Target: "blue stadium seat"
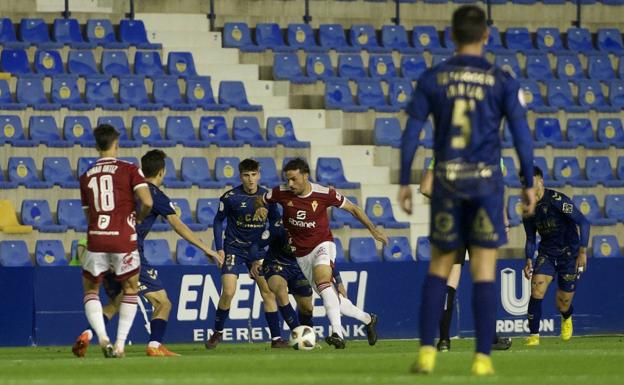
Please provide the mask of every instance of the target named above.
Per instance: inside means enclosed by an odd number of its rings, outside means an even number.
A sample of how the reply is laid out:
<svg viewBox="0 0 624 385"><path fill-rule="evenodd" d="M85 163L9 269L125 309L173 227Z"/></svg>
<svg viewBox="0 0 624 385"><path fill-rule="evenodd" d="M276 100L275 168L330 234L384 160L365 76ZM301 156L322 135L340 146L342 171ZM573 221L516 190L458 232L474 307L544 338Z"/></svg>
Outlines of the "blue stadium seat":
<svg viewBox="0 0 624 385"><path fill-rule="evenodd" d="M78 111L87 111L95 109L95 104L86 103L82 100L78 84L77 77L73 76L62 76L52 78L51 98L53 103L58 104L71 110Z"/></svg>
<svg viewBox="0 0 624 385"><path fill-rule="evenodd" d="M174 76L183 77L190 77L197 76L197 74L192 54L191 52L169 52L167 59L167 66L169 74Z"/></svg>
<svg viewBox="0 0 624 385"><path fill-rule="evenodd" d="M452 30L450 26L447 26L444 31L443 39L444 41L444 47L450 50L454 51L456 47L452 39Z"/></svg>
<svg viewBox="0 0 624 385"><path fill-rule="evenodd" d="M288 80L296 84L314 83L315 79L310 79L304 76L298 57L296 53L284 52L275 52L273 60L273 76L274 80Z"/></svg>
<svg viewBox="0 0 624 385"><path fill-rule="evenodd" d="M562 132L560 122L557 118L535 118L535 147L544 147L545 145L549 145L555 148L575 148L577 144L564 141Z"/></svg>
<svg viewBox="0 0 624 385"><path fill-rule="evenodd" d="M503 165L504 163L503 176L504 182L506 186L514 188L518 188L522 186L521 185L518 172L513 159L509 156L503 156Z"/></svg>
<svg viewBox="0 0 624 385"><path fill-rule="evenodd" d="M63 188L79 188L79 183L77 179L73 174L73 170L70 165L68 158L62 157L47 157L43 159L43 167L42 172L43 176L43 180L59 185Z"/></svg>
<svg viewBox="0 0 624 385"><path fill-rule="evenodd" d="M397 51L403 54L408 53L415 53L420 51L410 46L406 31L404 26L400 25L383 25L381 31L381 45L387 49Z"/></svg>
<svg viewBox="0 0 624 385"><path fill-rule="evenodd" d="M597 142L594 133L591 120L586 118L572 118L567 120L567 129L566 127L568 141L572 142L577 146L582 146L589 149L607 149L609 145L599 142Z"/></svg>
<svg viewBox="0 0 624 385"><path fill-rule="evenodd" d="M409 242L408 238L404 236L400 236L398 237L389 237L389 243L383 247L382 256L384 261L389 262L394 262L413 261L414 259Z"/></svg>
<svg viewBox="0 0 624 385"><path fill-rule="evenodd" d="M167 157L165 160L165 174L163 183L167 188L184 189L190 188L192 186L192 182L184 181L179 180L177 176L176 169L171 158Z"/></svg>
<svg viewBox="0 0 624 385"><path fill-rule="evenodd" d="M0 144L9 143L14 146L32 147L36 144L34 142L26 139L22 123L20 117L16 115L0 115ZM23 145L19 144L23 143Z"/></svg>
<svg viewBox="0 0 624 385"><path fill-rule="evenodd" d="M108 19L90 19L87 21L86 30L87 40L92 43L102 46L107 49L127 49L130 45L127 43L117 41L111 21Z"/></svg>
<svg viewBox="0 0 624 385"><path fill-rule="evenodd" d="M581 172L578 160L576 157L554 157L553 173L556 180L563 181L567 184L577 187L591 187L595 185L595 183L591 181L583 180L581 176Z"/></svg>
<svg viewBox="0 0 624 385"><path fill-rule="evenodd" d="M590 79L603 80L610 80L616 78L615 73L608 55L606 54L598 54L594 55L588 55L588 73Z"/></svg>
<svg viewBox="0 0 624 385"><path fill-rule="evenodd" d="M107 124L111 125L115 128L120 132L120 147L141 147L141 142L137 140L130 140L128 135L126 126L124 120L119 116L102 116L98 118L96 126L103 124Z"/></svg>
<svg viewBox="0 0 624 385"><path fill-rule="evenodd" d="M240 111L262 111L262 105L251 105L248 101L243 82L239 81L221 81L219 85L219 104L225 105L229 105Z"/></svg>
<svg viewBox="0 0 624 385"><path fill-rule="evenodd" d="M618 60L618 68L617 72L619 79L624 79L624 55L621 55Z"/></svg>
<svg viewBox="0 0 624 385"><path fill-rule="evenodd" d="M397 118L376 118L374 126L374 143L378 146L390 146L395 148L399 148L401 144L401 135L402 135L400 123Z"/></svg>
<svg viewBox="0 0 624 385"><path fill-rule="evenodd" d="M18 183L16 182L9 181L5 178L4 173L1 167L0 168L0 189L6 190L7 189L15 189L18 187Z"/></svg>
<svg viewBox="0 0 624 385"><path fill-rule="evenodd" d="M5 110L22 110L26 109L26 105L22 103L16 103L12 94L11 93L7 80L0 79L0 109Z"/></svg>
<svg viewBox="0 0 624 385"><path fill-rule="evenodd" d="M70 18L58 18L54 20L53 27L53 40L59 43L69 46L74 49L93 49L97 46L95 44L86 42L83 38L78 20Z"/></svg>
<svg viewBox="0 0 624 385"><path fill-rule="evenodd" d="M335 207L331 208L331 222L332 228L338 229L348 225L351 228L356 228L361 229L365 228L358 219L357 219L350 213L345 210ZM358 206L358 202L357 198L353 196L346 197L353 204Z"/></svg>
<svg viewBox="0 0 624 385"><path fill-rule="evenodd" d="M244 143L241 141L232 140L229 134L225 119L223 116L202 116L200 119L200 124L199 131L201 140L211 144L215 144L221 147L241 147Z"/></svg>
<svg viewBox="0 0 624 385"><path fill-rule="evenodd" d="M32 262L25 242L20 240L6 240L4 241L0 241L0 266L7 267L13 267L32 266Z"/></svg>
<svg viewBox="0 0 624 385"><path fill-rule="evenodd" d="M254 159L259 162L261 175L260 183L268 187L272 187L281 184L281 179L278 174L277 169L274 158L268 157L255 157Z"/></svg>
<svg viewBox="0 0 624 385"><path fill-rule="evenodd" d="M399 107L392 106L388 105L379 80L369 79L371 80L360 80L357 85L357 98L359 106L364 106L370 109L373 109L378 112L386 112L390 113L399 111Z"/></svg>
<svg viewBox="0 0 624 385"><path fill-rule="evenodd" d="M0 54L0 68L2 72L6 72L19 75L31 75L32 73L28 59L27 52L23 49L18 48L14 49L4 48Z"/></svg>
<svg viewBox="0 0 624 385"><path fill-rule="evenodd" d="M423 56L419 55L417 56L413 56L401 55L401 73L402 77L407 78L411 80L415 80L419 78L422 73L427 69L426 63Z"/></svg>
<svg viewBox="0 0 624 385"><path fill-rule="evenodd" d="M609 100L611 105L618 110L624 109L624 81L620 80L611 80L609 83Z"/></svg>
<svg viewBox="0 0 624 385"><path fill-rule="evenodd" d="M618 112L619 108L608 106L599 81L595 80L582 80L578 82L578 97L580 105L589 108L602 112Z"/></svg>
<svg viewBox="0 0 624 385"><path fill-rule="evenodd" d="M194 245L183 239L178 239L176 246L176 259L178 264L188 266L205 266L211 264L209 260L207 255L200 249Z"/></svg>
<svg viewBox="0 0 624 385"><path fill-rule="evenodd" d="M197 202L196 210L198 222L202 224L211 228L213 227L214 219L219 209L220 202L219 198L199 198Z"/></svg>
<svg viewBox="0 0 624 385"><path fill-rule="evenodd" d="M73 229L78 232L87 232L87 222L81 203L80 199L60 199L57 204L57 212L59 224L64 225L71 229Z"/></svg>
<svg viewBox="0 0 624 385"><path fill-rule="evenodd" d="M163 105L173 111L190 111L195 109L195 105L185 103L182 98L180 89L176 78L172 77L161 77L153 79L153 88L152 90L155 103Z"/></svg>
<svg viewBox="0 0 624 385"><path fill-rule="evenodd" d="M622 120L615 118L600 118L598 121L598 139L599 141L607 144L612 145L618 148L624 148L624 129L622 125Z"/></svg>
<svg viewBox="0 0 624 385"><path fill-rule="evenodd" d="M522 71L521 71L519 63L515 53L510 54L500 54L496 55L495 60L495 65L508 72L512 74L512 76L516 78L523 77Z"/></svg>
<svg viewBox="0 0 624 385"><path fill-rule="evenodd" d="M223 46L226 48L236 48L246 52L261 52L265 48L254 45L251 38L251 33L247 24L240 22L235 22L233 23L225 23L223 33Z"/></svg>
<svg viewBox="0 0 624 385"><path fill-rule="evenodd" d="M592 226L609 226L614 225L618 222L616 219L604 218L600 210L597 199L595 195L574 195L572 198L573 203L586 218L590 222Z"/></svg>
<svg viewBox="0 0 624 385"><path fill-rule="evenodd" d="M147 33L143 21L134 19L122 19L119 23L119 36L121 41L129 44L135 46L140 49L162 49L162 45L158 43L150 43L147 37Z"/></svg>
<svg viewBox="0 0 624 385"><path fill-rule="evenodd" d="M342 78L353 80L358 80L369 77L368 76L361 57L360 54L343 54L338 57L338 75Z"/></svg>
<svg viewBox="0 0 624 385"><path fill-rule="evenodd" d="M348 182L344 174L342 163L340 158L319 157L316 166L316 178L319 183L333 186L337 188L352 189L360 188L360 183Z"/></svg>
<svg viewBox="0 0 624 385"><path fill-rule="evenodd" d="M557 56L557 77L561 79L579 80L585 78L580 61L578 55L574 54L563 54Z"/></svg>
<svg viewBox="0 0 624 385"><path fill-rule="evenodd" d="M405 108L410 101L413 90L412 84L410 80L402 79L394 79L389 82L389 87L388 96L389 102L392 106L400 108Z"/></svg>
<svg viewBox="0 0 624 385"><path fill-rule="evenodd" d="M79 157L77 161L77 173L78 177L82 176L86 171L94 165L97 160L97 157Z"/></svg>
<svg viewBox="0 0 624 385"><path fill-rule="evenodd" d="M585 160L585 167L587 179L594 182L596 184L601 184L607 187L624 187L624 180L619 180L615 179L612 170L612 166L608 157L606 156L588 156Z"/></svg>
<svg viewBox="0 0 624 385"><path fill-rule="evenodd" d="M415 26L412 31L413 44L415 48L422 50L427 50L431 52L436 51L442 49L439 38L438 33L434 26L426 25L424 26Z"/></svg>
<svg viewBox="0 0 624 385"><path fill-rule="evenodd" d="M384 53L392 51L380 46L377 38L375 29L372 25L364 24L353 24L349 31L349 39L351 46L358 48L361 50L365 50L371 53Z"/></svg>
<svg viewBox="0 0 624 385"><path fill-rule="evenodd" d="M57 49L62 47L62 44L51 41L48 26L42 18L22 18L20 24L20 37L22 41L38 46L44 49Z"/></svg>
<svg viewBox="0 0 624 385"><path fill-rule="evenodd" d="M551 80L546 82L547 88L547 97L549 105L555 107L565 110L567 112L587 112L589 108L582 106L578 106L574 99L568 82L564 80Z"/></svg>
<svg viewBox="0 0 624 385"><path fill-rule="evenodd" d="M514 28L509 28L505 31L505 35L506 47L513 50L527 52L534 50L534 45L533 47L531 36L527 28L521 27L516 27Z"/></svg>
<svg viewBox="0 0 624 385"><path fill-rule="evenodd" d="M386 228L409 228L409 222L399 222L395 219L389 198L383 197L368 197L366 203L365 212L374 224L382 226Z"/></svg>
<svg viewBox="0 0 624 385"><path fill-rule="evenodd" d="M359 106L355 104L348 82L345 80L337 80L333 81L327 81L325 84L325 109L340 109L347 112L364 112L368 110L368 108L363 106Z"/></svg>
<svg viewBox="0 0 624 385"><path fill-rule="evenodd" d="M136 51L134 58L134 73L137 75L142 75L153 78L164 75L164 71L160 54L158 51Z"/></svg>
<svg viewBox="0 0 624 385"><path fill-rule="evenodd" d="M27 48L30 44L23 42L17 40L15 29L13 23L11 19L7 17L2 17L4 18L0 18L0 44L5 48Z"/></svg>
<svg viewBox="0 0 624 385"><path fill-rule="evenodd" d="M35 260L38 266L44 267L65 266L69 265L65 254L65 250L62 241L58 240L37 240L35 247Z"/></svg>
<svg viewBox="0 0 624 385"><path fill-rule="evenodd" d="M349 261L346 258L343 247L342 242L339 238L334 237L334 242L336 246L336 257L335 261L339 264L346 263Z"/></svg>
<svg viewBox="0 0 624 385"><path fill-rule="evenodd" d="M320 46L326 49L332 49L338 52L358 52L361 50L357 47L354 47L347 44L345 37L345 33L343 28L341 24L321 24L319 27L319 38Z"/></svg>
<svg viewBox="0 0 624 385"><path fill-rule="evenodd" d="M522 206L523 206L521 197L518 195L510 195L508 198L506 210L507 210L507 216L509 223L509 225L513 227L517 226L522 223Z"/></svg>
<svg viewBox="0 0 624 385"><path fill-rule="evenodd" d="M592 38L591 34L589 30L585 28L569 28L566 33L567 37L567 43L569 51L587 53L595 50L592 42Z"/></svg>
<svg viewBox="0 0 624 385"><path fill-rule="evenodd" d="M181 174L182 180L190 182L203 188L219 188L223 187L223 184L214 180L211 175L208 165L207 159L203 157L183 157L181 165Z"/></svg>
<svg viewBox="0 0 624 385"><path fill-rule="evenodd" d="M288 46L306 51L307 52L326 52L327 50L319 46L316 42L312 28L309 24L289 24L287 29L286 38Z"/></svg>
<svg viewBox="0 0 624 385"><path fill-rule="evenodd" d="M526 67L526 71L527 77L532 79L539 80L552 79L554 78L553 73L551 69L549 60L547 54L543 53L538 54L533 54L527 55Z"/></svg>
<svg viewBox="0 0 624 385"><path fill-rule="evenodd" d="M623 256L620 251L618 239L613 235L596 235L592 237L592 253L593 257L602 258L618 258Z"/></svg>
<svg viewBox="0 0 624 385"><path fill-rule="evenodd" d="M524 80L519 83L523 91L523 96L528 108L537 112L552 113L556 112L558 110L556 107L546 106L544 99L536 82L532 80Z"/></svg>
<svg viewBox="0 0 624 385"><path fill-rule="evenodd" d="M67 226L55 224L53 220L52 214L47 200L26 200L28 199L22 201L21 210L21 220L22 224L31 226L40 232L51 233L63 233L67 231Z"/></svg>
<svg viewBox="0 0 624 385"><path fill-rule="evenodd" d="M276 52L295 51L294 47L287 46L285 43L284 36L278 24L276 23L256 23L255 36L257 45L265 49L270 49Z"/></svg>
<svg viewBox="0 0 624 385"><path fill-rule="evenodd" d="M170 147L175 146L175 142L170 140L165 140L163 139L158 121L155 116L134 116L132 119L132 133L133 139L148 144L153 147Z"/></svg>
<svg viewBox="0 0 624 385"><path fill-rule="evenodd" d="M557 188L565 186L565 182L555 180L552 175L548 166L548 164L545 158L540 156L535 156L533 164L541 169L543 174L544 183L545 187L550 188Z"/></svg>
<svg viewBox="0 0 624 385"><path fill-rule="evenodd" d="M20 185L24 185L28 188L42 189L51 188L53 184L50 182L45 182L40 180L33 158L27 157L10 157L8 163L8 173L9 181L14 182Z"/></svg>
<svg viewBox="0 0 624 385"><path fill-rule="evenodd" d="M29 106L36 110L58 110L61 106L56 103L50 103L47 98L43 87L43 83L42 79L34 78L28 78L20 77L17 81L17 91L16 89L17 99L19 102Z"/></svg>
<svg viewBox="0 0 624 385"><path fill-rule="evenodd" d="M129 105L125 103L118 103L113 92L110 78L89 78L86 83L85 92L87 102L105 110L129 110Z"/></svg>
<svg viewBox="0 0 624 385"><path fill-rule="evenodd" d="M164 239L149 239L144 241L144 255L149 264L155 266L160 266L175 265L171 257L171 254L168 242Z"/></svg>
<svg viewBox="0 0 624 385"><path fill-rule="evenodd" d="M317 80L322 80L326 81L335 78L336 76L330 60L329 55L321 53L319 54L308 54L306 61L306 73L309 78Z"/></svg>
<svg viewBox="0 0 624 385"><path fill-rule="evenodd" d="M266 122L267 136L267 141L272 141L285 147L294 148L310 148L310 142L304 141L299 141L296 137L291 119L288 117L269 117Z"/></svg>
<svg viewBox="0 0 624 385"><path fill-rule="evenodd" d="M253 116L239 116L234 118L233 123L233 138L236 140L243 141L244 143L254 147L275 147L278 143L271 141L267 141L263 136L260 129L260 125L257 118Z"/></svg>
<svg viewBox="0 0 624 385"><path fill-rule="evenodd" d="M186 147L203 147L208 144L203 143L197 139L191 118L187 116L168 116L166 120L165 132L167 140L173 141Z"/></svg>
<svg viewBox="0 0 624 385"><path fill-rule="evenodd" d="M235 157L217 157L215 161L215 176L217 181L223 185L227 185L234 186L240 184L239 172L238 167L240 162L239 158Z"/></svg>
<svg viewBox="0 0 624 385"><path fill-rule="evenodd" d="M114 76L121 76L130 75L131 73L127 55L126 55L125 51L119 50L106 50L102 52L101 63L102 71L105 75Z"/></svg>
<svg viewBox="0 0 624 385"><path fill-rule="evenodd" d="M553 53L564 49L560 35L560 31L556 28L538 28L536 32L536 38L537 48L544 51L553 52Z"/></svg>
<svg viewBox="0 0 624 385"><path fill-rule="evenodd" d="M163 109L163 105L158 103L152 103L149 99L143 77L126 77L124 78L120 78L119 87L119 95L121 103L127 104L135 109L145 111L155 111Z"/></svg>
<svg viewBox="0 0 624 385"><path fill-rule="evenodd" d="M429 237L425 236L417 237L416 256L417 261L429 261L431 258L431 247Z"/></svg>
<svg viewBox="0 0 624 385"><path fill-rule="evenodd" d="M89 50L71 50L69 52L67 64L68 72L75 75L84 76L88 77L91 76L100 75L94 58L93 51Z"/></svg>
<svg viewBox="0 0 624 385"><path fill-rule="evenodd" d="M616 174L619 180L624 180L624 156L619 156L617 160L616 170Z"/></svg>
<svg viewBox="0 0 624 385"><path fill-rule="evenodd" d="M369 73L372 78L380 78L386 80L397 77L397 72L391 55L370 55L369 60Z"/></svg>
<svg viewBox="0 0 624 385"><path fill-rule="evenodd" d="M605 198L605 213L607 218L615 219L620 222L624 222L624 194L608 194Z"/></svg>
<svg viewBox="0 0 624 385"><path fill-rule="evenodd" d="M29 129L31 140L35 141L35 142L44 144L49 147L72 147L73 143L62 140L56 121L53 116L38 115L29 117Z"/></svg>
<svg viewBox="0 0 624 385"><path fill-rule="evenodd" d="M489 36L488 41L485 47L487 51L491 51L495 53L506 50L503 45L499 29L493 25L489 27Z"/></svg>
<svg viewBox="0 0 624 385"><path fill-rule="evenodd" d="M359 263L370 262L379 262L380 260L377 250L375 240L371 237L351 237L349 241L349 261Z"/></svg>
<svg viewBox="0 0 624 385"><path fill-rule="evenodd" d="M194 77L186 79L186 93L187 103L192 105L196 108L200 108L211 111L226 111L231 107L227 104L217 104L214 97L210 77Z"/></svg>
<svg viewBox="0 0 624 385"><path fill-rule="evenodd" d="M624 46L621 33L617 28L599 28L597 31L597 38L596 40L598 49L601 51L620 54L624 51Z"/></svg>
<svg viewBox="0 0 624 385"><path fill-rule="evenodd" d="M49 76L58 75L64 73L64 69L62 59L59 52L55 50L37 50L35 54L34 64L35 70L38 74Z"/></svg>
<svg viewBox="0 0 624 385"><path fill-rule="evenodd" d="M193 231L206 231L207 226L201 224L196 222L193 218L191 209L188 200L183 198L176 198L171 200L177 215L183 223L184 223Z"/></svg>

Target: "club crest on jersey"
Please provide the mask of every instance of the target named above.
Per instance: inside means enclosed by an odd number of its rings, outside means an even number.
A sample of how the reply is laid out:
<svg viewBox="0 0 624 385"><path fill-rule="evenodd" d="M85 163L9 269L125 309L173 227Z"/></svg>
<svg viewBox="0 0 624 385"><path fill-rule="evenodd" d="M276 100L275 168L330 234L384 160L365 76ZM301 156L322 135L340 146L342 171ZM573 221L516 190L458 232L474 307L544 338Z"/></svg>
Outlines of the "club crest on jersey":
<svg viewBox="0 0 624 385"><path fill-rule="evenodd" d="M246 208L247 207L247 203L248 202L244 201L242 203L241 201L241 205L240 207L242 208Z"/></svg>
<svg viewBox="0 0 624 385"><path fill-rule="evenodd" d="M570 214L573 212L573 205L569 203L563 203L563 205L562 209L563 213Z"/></svg>
<svg viewBox="0 0 624 385"><path fill-rule="evenodd" d="M318 202L315 200L313 201L312 201L311 205L314 212L315 212L318 206Z"/></svg>
<svg viewBox="0 0 624 385"><path fill-rule="evenodd" d="M288 207L293 207L294 206L292 201L289 201L287 204Z"/></svg>

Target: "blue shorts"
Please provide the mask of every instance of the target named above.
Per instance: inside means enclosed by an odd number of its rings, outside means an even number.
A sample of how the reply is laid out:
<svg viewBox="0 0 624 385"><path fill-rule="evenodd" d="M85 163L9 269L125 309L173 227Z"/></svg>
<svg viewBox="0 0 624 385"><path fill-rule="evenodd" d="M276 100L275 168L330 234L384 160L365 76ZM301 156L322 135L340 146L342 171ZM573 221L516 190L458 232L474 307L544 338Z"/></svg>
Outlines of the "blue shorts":
<svg viewBox="0 0 624 385"><path fill-rule="evenodd" d="M533 275L537 275L538 274L550 276L557 279L558 288L562 291L571 293L575 291L576 289L578 277L576 269L576 258L559 258L549 257L542 254L537 256L534 264Z"/></svg>
<svg viewBox="0 0 624 385"><path fill-rule="evenodd" d="M248 248L244 248L226 245L224 246L225 259L221 271L222 274L231 274L238 275L242 273L248 273L251 269L252 263L257 260L263 258L264 254L258 256L261 258L253 258L250 253Z"/></svg>
<svg viewBox="0 0 624 385"><path fill-rule="evenodd" d="M162 283L158 277L158 271L153 267L144 261L141 261L141 268L139 276L138 293L142 295L152 292L156 292L164 289ZM103 285L108 298L113 299L117 297L122 291L121 283L117 281L114 273L107 273L104 278Z"/></svg>
<svg viewBox="0 0 624 385"><path fill-rule="evenodd" d="M334 282L336 286L341 284L343 282L336 264L334 264L333 267L333 272L332 270Z"/></svg>
<svg viewBox="0 0 624 385"><path fill-rule="evenodd" d="M507 236L505 231L503 214L504 204L504 185L495 180L462 182L463 184L449 182L436 177L434 181L430 217L430 241L440 250L446 252L466 247L475 246L487 248L497 248L507 242ZM479 194L470 195L471 188Z"/></svg>
<svg viewBox="0 0 624 385"><path fill-rule="evenodd" d="M262 271L264 276L267 281L273 276L280 276L287 282L289 293L293 295L305 297L312 296L312 289L307 279L306 279L298 265L292 265L280 264L272 260L268 261L265 260Z"/></svg>

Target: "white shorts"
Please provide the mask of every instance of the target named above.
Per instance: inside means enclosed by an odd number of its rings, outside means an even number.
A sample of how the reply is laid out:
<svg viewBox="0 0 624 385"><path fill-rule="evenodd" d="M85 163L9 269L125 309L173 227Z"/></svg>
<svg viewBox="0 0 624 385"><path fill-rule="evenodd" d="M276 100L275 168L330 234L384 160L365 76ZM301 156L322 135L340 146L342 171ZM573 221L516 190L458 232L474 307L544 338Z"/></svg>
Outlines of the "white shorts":
<svg viewBox="0 0 624 385"><path fill-rule="evenodd" d="M303 274L314 290L318 293L315 281L313 275L314 267L321 265L325 265L333 267L336 257L336 244L332 241L325 241L316 246L311 253L302 257L297 257L298 264Z"/></svg>
<svg viewBox="0 0 624 385"><path fill-rule="evenodd" d="M118 280L122 281L128 277L138 273L140 268L140 258L138 250L127 253L115 253L93 252L87 250L82 266L84 275L89 279L100 281L103 274L112 269Z"/></svg>

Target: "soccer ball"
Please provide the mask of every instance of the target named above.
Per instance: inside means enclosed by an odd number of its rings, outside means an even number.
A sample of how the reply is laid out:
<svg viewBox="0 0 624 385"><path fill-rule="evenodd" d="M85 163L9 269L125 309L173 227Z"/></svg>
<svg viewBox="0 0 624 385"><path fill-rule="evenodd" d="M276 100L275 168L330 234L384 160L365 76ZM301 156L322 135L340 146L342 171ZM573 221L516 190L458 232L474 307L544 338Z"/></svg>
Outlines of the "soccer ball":
<svg viewBox="0 0 624 385"><path fill-rule="evenodd" d="M292 330L290 339L289 344L296 350L311 350L315 348L316 342L316 335L313 329L308 326L302 325L297 327Z"/></svg>

